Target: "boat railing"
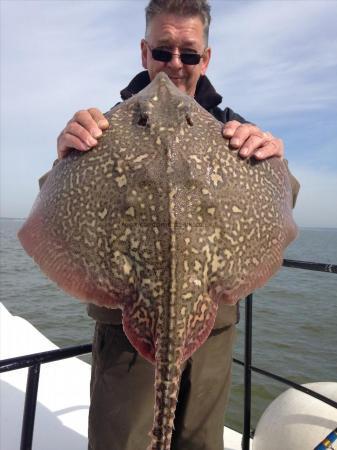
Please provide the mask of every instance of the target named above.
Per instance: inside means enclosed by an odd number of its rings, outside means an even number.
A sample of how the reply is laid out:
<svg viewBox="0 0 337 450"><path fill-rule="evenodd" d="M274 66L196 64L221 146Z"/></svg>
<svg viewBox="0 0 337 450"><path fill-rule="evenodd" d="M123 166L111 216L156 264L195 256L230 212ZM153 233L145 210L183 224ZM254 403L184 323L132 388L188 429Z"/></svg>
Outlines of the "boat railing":
<svg viewBox="0 0 337 450"><path fill-rule="evenodd" d="M254 433L251 429L251 394L252 372L255 372L282 383L322 401L337 409L337 402L299 384L273 373L254 366L252 364L252 335L253 313L253 294L249 294L245 300L245 324L244 347L244 361L233 358L234 362L244 367L244 414L242 440L242 450L250 450L250 437L253 437ZM309 270L321 272L337 274L337 265L320 263L307 261L303 261L284 259L282 265L285 267Z"/></svg>
<svg viewBox="0 0 337 450"><path fill-rule="evenodd" d="M69 358L86 354L92 351L92 344L85 344L65 348L11 358L0 361L0 373L29 367L28 368L26 391L22 425L20 450L31 450L32 446L40 369L41 364L49 363ZM233 358L234 363L238 364L244 367L244 414L242 438L242 450L250 450L250 439L253 435L253 431L251 431L251 396L252 372L255 372L287 385L315 398L337 409L337 402L290 380L252 365L252 327L253 293L245 298L245 328L244 361ZM285 259L283 262L284 267L296 268L337 274L337 265Z"/></svg>
<svg viewBox="0 0 337 450"><path fill-rule="evenodd" d="M92 349L92 344L84 344L82 345L72 346L60 349L31 354L5 359L0 361L0 373L16 370L28 367L24 407L21 433L20 450L32 450L33 437L37 399L40 371L41 364L49 363L69 358L91 353Z"/></svg>

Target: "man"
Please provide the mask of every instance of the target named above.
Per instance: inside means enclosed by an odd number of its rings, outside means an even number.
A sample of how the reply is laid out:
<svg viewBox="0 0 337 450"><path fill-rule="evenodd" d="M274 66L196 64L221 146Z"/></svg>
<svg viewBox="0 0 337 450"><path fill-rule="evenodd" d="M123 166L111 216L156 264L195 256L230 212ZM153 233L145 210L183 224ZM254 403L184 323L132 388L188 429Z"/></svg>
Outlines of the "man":
<svg viewBox="0 0 337 450"><path fill-rule="evenodd" d="M137 75L121 93L123 101L143 89L160 71L164 71L181 91L192 96L218 119L225 123L222 134L229 139L233 149L238 149L241 156L262 159L272 156L283 157L283 145L280 140L252 125L228 108L223 111L217 106L222 100L205 76L211 55L211 50L208 46L208 29L210 21L210 8L206 0L151 0L146 10L146 38L141 41L142 64L146 71ZM90 305L87 312L97 321L94 340L91 388L91 404L89 416L89 449L94 450L145 450L150 443L149 432L152 426L154 398L153 394L154 378L154 367L137 354L126 338L121 325L121 312ZM184 364L172 442L172 450L223 450L223 440L224 414L230 385L232 350L237 319L237 307L221 306L211 335L201 348ZM84 152L96 145L99 137L109 124L98 109L92 108L75 114L58 138L58 159L64 158L72 147Z"/></svg>

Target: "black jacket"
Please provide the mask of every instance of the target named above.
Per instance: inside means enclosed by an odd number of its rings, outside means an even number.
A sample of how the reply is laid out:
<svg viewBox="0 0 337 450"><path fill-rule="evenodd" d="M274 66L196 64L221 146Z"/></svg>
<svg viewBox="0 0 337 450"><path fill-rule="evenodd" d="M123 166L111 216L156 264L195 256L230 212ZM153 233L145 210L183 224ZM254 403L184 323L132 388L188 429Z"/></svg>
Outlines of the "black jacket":
<svg viewBox="0 0 337 450"><path fill-rule="evenodd" d="M231 108L227 107L223 110L218 106L222 101L222 96L218 94L209 80L206 76L200 76L196 89L195 100L218 120L224 123L232 120L236 120L243 124L248 122L241 116L233 111ZM126 100L146 87L151 82L147 71L143 71L134 77L126 88L125 88L120 92L122 100Z"/></svg>

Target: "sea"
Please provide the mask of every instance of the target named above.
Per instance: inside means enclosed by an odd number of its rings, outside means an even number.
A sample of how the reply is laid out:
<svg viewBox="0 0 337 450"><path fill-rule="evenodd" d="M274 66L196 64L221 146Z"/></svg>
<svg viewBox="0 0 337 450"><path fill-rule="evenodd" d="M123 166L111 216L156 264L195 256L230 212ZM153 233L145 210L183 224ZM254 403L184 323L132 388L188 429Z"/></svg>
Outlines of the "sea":
<svg viewBox="0 0 337 450"><path fill-rule="evenodd" d="M307 383L321 381L337 381L337 275L332 273L320 273L307 270L290 268L282 268L263 288L256 291L253 298L253 365L300 383ZM85 305L67 295L42 274L30 257L24 252L17 238L17 232L23 223L23 219L0 219L0 301L9 309L12 314L22 316L29 321L58 346L62 347L91 342L94 326L93 321L87 316ZM337 264L337 228L300 228L298 239L287 248L285 258L331 264ZM262 413L274 398L284 391L287 387L261 375L254 373L252 381L252 428L254 428ZM243 367L234 363L231 395L225 423L238 431L242 431L243 417ZM237 337L234 354L235 358L243 360L244 348L244 324L245 308L244 301L240 301L241 319L237 327ZM90 363L90 355L84 358Z"/></svg>

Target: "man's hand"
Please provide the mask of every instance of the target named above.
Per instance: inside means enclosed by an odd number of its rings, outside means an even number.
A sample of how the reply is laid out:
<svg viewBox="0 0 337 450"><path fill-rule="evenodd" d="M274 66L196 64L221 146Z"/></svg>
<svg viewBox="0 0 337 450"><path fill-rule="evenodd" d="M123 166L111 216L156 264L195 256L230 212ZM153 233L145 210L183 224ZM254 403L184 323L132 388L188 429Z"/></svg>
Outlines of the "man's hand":
<svg viewBox="0 0 337 450"><path fill-rule="evenodd" d="M244 158L253 156L255 158L261 160L274 156L282 158L284 157L284 146L282 140L274 137L270 132L264 132L254 125L250 124L242 124L235 120L225 123L223 130L223 136L229 139L230 147L239 150L239 155Z"/></svg>
<svg viewBox="0 0 337 450"><path fill-rule="evenodd" d="M95 108L89 108L91 109L78 111L68 123L64 130L62 131L57 140L57 147L58 159L62 159L68 154L71 149L76 149L82 151L86 151L90 149L98 143L97 139L102 135L102 130L108 129L109 124L107 120L104 116L101 111Z"/></svg>

